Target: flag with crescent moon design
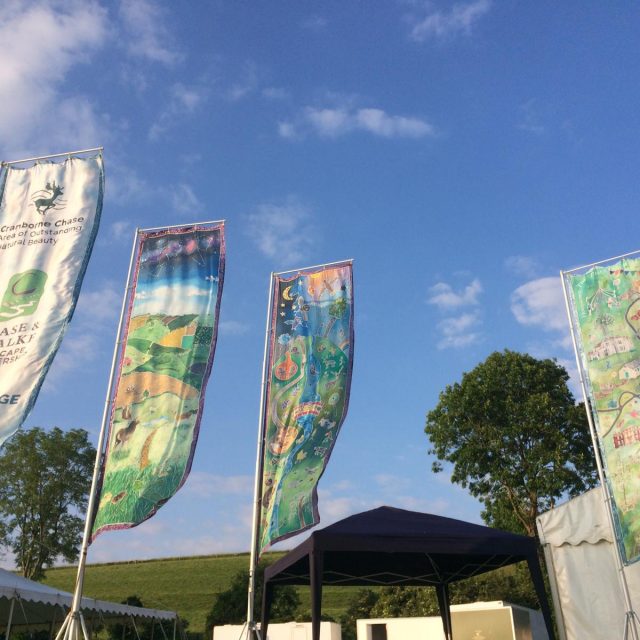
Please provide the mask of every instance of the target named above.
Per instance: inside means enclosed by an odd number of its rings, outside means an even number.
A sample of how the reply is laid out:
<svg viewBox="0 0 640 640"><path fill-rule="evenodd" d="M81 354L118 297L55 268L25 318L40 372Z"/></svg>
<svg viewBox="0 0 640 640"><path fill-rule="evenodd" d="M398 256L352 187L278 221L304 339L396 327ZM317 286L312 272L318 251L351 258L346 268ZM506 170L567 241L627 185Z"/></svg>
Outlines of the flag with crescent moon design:
<svg viewBox="0 0 640 640"><path fill-rule="evenodd" d="M40 162L26 169L3 164L0 170L0 371L2 382L0 393L0 445L20 427L35 404L40 389L73 314L99 225L102 207L104 183L103 160L100 154L92 158L69 157L63 162Z"/></svg>
<svg viewBox="0 0 640 640"><path fill-rule="evenodd" d="M319 522L317 484L326 466L347 412L353 360L353 283L351 262L347 262L275 276L269 334L269 349L266 372L266 404L262 428L265 442L264 449L259 540L260 551L279 541L312 527Z"/></svg>
<svg viewBox="0 0 640 640"><path fill-rule="evenodd" d="M138 232L136 240L136 265L129 301L129 312L123 337L124 348L120 356L119 373L113 396L106 452L100 478L97 510L93 524L92 540L104 530L130 528L151 517L184 483L189 473L196 445L207 384L214 356L225 263L224 227L221 222Z"/></svg>

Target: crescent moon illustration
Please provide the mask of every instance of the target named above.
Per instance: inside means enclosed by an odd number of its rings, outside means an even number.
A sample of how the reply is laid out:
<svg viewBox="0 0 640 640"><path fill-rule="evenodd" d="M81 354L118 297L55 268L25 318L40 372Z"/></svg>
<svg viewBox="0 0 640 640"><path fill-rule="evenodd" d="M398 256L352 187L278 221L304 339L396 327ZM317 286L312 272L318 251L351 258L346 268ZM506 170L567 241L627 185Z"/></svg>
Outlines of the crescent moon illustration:
<svg viewBox="0 0 640 640"><path fill-rule="evenodd" d="M291 286L287 286L283 291L282 296L284 300L290 301L294 299L289 295L289 292L291 288Z"/></svg>

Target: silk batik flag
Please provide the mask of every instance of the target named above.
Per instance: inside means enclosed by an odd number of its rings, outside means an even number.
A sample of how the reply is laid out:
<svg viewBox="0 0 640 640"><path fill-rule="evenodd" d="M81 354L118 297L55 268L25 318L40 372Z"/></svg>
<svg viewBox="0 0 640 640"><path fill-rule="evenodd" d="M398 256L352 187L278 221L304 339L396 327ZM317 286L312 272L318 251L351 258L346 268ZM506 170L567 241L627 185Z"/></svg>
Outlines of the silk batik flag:
<svg viewBox="0 0 640 640"><path fill-rule="evenodd" d="M117 381L114 389L104 465L101 473L98 505L93 524L92 539L104 530L130 528L151 517L184 483L189 473L196 445L206 387L212 364L216 341L219 310L223 284L225 252L223 223L138 232L134 275Z"/></svg>
<svg viewBox="0 0 640 640"><path fill-rule="evenodd" d="M274 543L318 524L317 484L327 464L340 429L347 412L353 359L353 287L351 263L342 263L283 275L274 275L267 368L267 387L263 429L264 448L259 545L261 551Z"/></svg>
<svg viewBox="0 0 640 640"><path fill-rule="evenodd" d="M640 560L640 259L625 259L608 266L597 266L582 274L567 274L571 310L577 329L577 342L600 449L613 504L614 517L622 556L627 563Z"/></svg>
<svg viewBox="0 0 640 640"><path fill-rule="evenodd" d="M3 165L0 174L0 445L13 434L24 421L32 408L73 313L98 229L102 206L104 179L102 155L90 158L71 157L61 163L41 162L26 169Z"/></svg>

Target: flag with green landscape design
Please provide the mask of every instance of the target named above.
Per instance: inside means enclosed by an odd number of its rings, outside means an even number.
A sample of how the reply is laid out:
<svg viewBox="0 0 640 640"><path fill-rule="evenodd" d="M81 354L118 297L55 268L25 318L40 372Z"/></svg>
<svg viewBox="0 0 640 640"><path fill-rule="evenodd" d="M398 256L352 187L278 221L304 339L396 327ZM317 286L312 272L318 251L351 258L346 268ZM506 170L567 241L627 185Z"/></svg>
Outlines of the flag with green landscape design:
<svg viewBox="0 0 640 640"><path fill-rule="evenodd" d="M615 521L623 557L627 563L640 559L640 485L637 480L640 476L640 259L625 259L608 266L596 266L585 273L568 275L572 312L578 326L578 349L586 376L599 444L613 501Z"/></svg>
<svg viewBox="0 0 640 640"><path fill-rule="evenodd" d="M224 271L224 228L222 223L137 233L137 265L134 275L123 349L120 357L118 378L114 390L105 462L101 474L99 500L93 526L93 539L103 530L130 528L149 518L181 487L189 473L197 439L206 386L213 360Z"/></svg>

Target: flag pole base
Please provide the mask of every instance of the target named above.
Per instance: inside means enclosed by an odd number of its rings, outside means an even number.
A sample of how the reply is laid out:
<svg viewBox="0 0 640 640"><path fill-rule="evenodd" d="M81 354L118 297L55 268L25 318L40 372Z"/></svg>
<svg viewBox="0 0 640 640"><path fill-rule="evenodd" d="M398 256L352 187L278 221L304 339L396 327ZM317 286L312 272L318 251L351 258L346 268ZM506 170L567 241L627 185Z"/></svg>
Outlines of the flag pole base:
<svg viewBox="0 0 640 640"><path fill-rule="evenodd" d="M70 611L67 615L54 640L90 640L89 634L81 611L73 612Z"/></svg>

